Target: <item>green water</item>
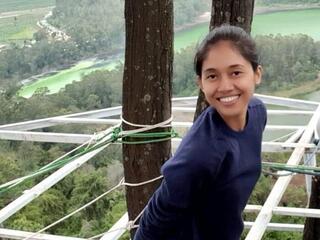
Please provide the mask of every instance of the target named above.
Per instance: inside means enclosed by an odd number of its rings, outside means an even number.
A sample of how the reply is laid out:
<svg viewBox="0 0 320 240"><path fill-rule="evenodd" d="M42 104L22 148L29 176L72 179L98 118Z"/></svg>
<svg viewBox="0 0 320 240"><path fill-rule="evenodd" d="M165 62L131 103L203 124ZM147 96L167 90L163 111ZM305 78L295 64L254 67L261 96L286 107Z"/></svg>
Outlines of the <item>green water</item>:
<svg viewBox="0 0 320 240"><path fill-rule="evenodd" d="M19 91L19 95L27 98L32 96L33 93L39 88L47 87L50 93L56 93L62 88L66 85L71 83L74 81L81 81L82 77L89 74L94 71L99 70L111 70L115 68L118 63L118 61L111 62L99 64L96 60L85 60L87 61L82 61L78 63L74 66L68 69L60 71L60 72L51 76L42 78L31 84L25 86ZM100 64L96 67L94 66Z"/></svg>
<svg viewBox="0 0 320 240"><path fill-rule="evenodd" d="M316 40L320 40L320 33L319 29L320 23L320 9L311 9L309 10L285 11L284 12L270 13L258 15L255 16L253 21L252 30L253 35L262 34L294 34L301 33L308 34ZM38 87L47 87L50 93L56 93L67 84L71 83L73 81L81 81L82 76L86 75L95 70L107 69L110 70L115 67L120 59L114 59L113 63L107 62L98 65L100 67L93 67L97 62L93 60L89 60L81 62L69 69L63 70L57 74L49 77L44 77L29 85L24 86L19 93L20 96L26 97L30 97ZM190 45L199 42L205 36L208 31L208 23L203 23L175 33L174 44L175 52Z"/></svg>
<svg viewBox="0 0 320 240"><path fill-rule="evenodd" d="M311 9L307 10L302 10L288 11L273 13L268 13L254 16L252 27L252 32L253 36L257 35L280 34L284 35L304 33L310 36L316 40L320 40L320 33L319 29L320 23L320 9ZM175 34L175 50L179 50L191 44L199 42L205 36L208 31L208 23L204 23L192 27L186 30L179 32Z"/></svg>
<svg viewBox="0 0 320 240"><path fill-rule="evenodd" d="M310 9L308 10L302 10L288 11L273 13L264 14L255 16L253 22L253 27L252 31L254 35L276 34L280 33L283 35L296 34L301 33L306 34L310 36L316 40L320 40L320 33L319 29L320 23L320 9Z"/></svg>

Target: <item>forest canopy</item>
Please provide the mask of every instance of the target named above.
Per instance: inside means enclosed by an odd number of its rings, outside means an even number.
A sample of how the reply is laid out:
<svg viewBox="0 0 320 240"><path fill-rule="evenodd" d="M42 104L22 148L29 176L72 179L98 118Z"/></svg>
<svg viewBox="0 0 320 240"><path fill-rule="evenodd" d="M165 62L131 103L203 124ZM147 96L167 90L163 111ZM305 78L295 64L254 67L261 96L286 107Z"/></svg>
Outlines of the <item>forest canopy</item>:
<svg viewBox="0 0 320 240"><path fill-rule="evenodd" d="M22 79L49 71L67 67L82 59L102 54L106 55L123 50L124 38L123 1L117 0L57 0L50 23L64 30L72 36L72 40L67 42L53 41L41 31L35 34L36 43L30 48L13 45L0 53L0 124L4 124L65 114L98 109L121 105L123 64L119 64L113 71L96 71L84 77L82 81L69 84L57 94L48 94L48 89L41 88L28 100L17 95ZM6 222L5 227L32 231L39 229L76 208L110 187L118 180L122 173L119 148L114 147L84 166L79 172L69 176L62 182ZM255 37L261 57L261 63L264 69L263 81L257 92L273 93L277 90L288 89L315 80L320 70L320 43L305 35L294 35L288 36L271 35ZM0 173L0 179L2 183L29 173L60 156L75 146L67 144L35 143L0 141L0 167L7 170ZM94 235L102 229L107 229L118 219L125 210L123 192L118 192L50 231L51 233L87 237ZM196 46L192 45L175 54L173 80L173 95L178 96L186 96L197 95L196 77L193 70L193 58ZM210 10L209 0L174 0L175 8L175 27L181 26L193 22L198 15ZM51 131L89 133L101 130L99 126L66 125L57 127L47 128L42 131ZM272 181L264 177L261 182L261 189L253 194L252 203L261 204ZM17 196L23 189L19 188L15 191L6 193L0 202L0 208ZM268 5L276 3L287 4L298 2L294 0L260 0L259 3ZM27 189L41 178L37 178L23 186ZM312 3L319 1L307 0L299 2ZM302 193L298 192L299 199L303 198Z"/></svg>

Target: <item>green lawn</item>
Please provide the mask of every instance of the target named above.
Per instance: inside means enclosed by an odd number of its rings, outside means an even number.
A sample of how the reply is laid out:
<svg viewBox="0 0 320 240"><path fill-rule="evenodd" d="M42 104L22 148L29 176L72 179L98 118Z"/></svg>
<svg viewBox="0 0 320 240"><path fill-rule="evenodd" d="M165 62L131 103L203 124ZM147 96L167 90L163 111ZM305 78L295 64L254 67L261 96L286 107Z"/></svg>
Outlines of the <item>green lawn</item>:
<svg viewBox="0 0 320 240"><path fill-rule="evenodd" d="M40 9L32 11L31 11L26 14L19 16L13 17L15 16L4 18L0 18L0 43L3 43L15 41L19 40L23 41L25 39L30 39L32 38L34 33L39 29L37 25L37 21L43 18L48 12L49 11L44 9L38 10Z"/></svg>
<svg viewBox="0 0 320 240"><path fill-rule="evenodd" d="M32 9L46 7L55 5L55 0L0 0L0 13L3 12L14 11Z"/></svg>

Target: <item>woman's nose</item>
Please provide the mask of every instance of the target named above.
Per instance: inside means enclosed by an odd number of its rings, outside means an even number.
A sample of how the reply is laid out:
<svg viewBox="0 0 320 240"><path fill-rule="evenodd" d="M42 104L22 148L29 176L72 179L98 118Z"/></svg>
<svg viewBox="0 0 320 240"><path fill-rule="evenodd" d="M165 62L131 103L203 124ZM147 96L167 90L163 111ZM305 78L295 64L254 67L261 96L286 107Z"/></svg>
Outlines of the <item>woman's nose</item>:
<svg viewBox="0 0 320 240"><path fill-rule="evenodd" d="M221 91L226 92L224 91L229 91L234 89L234 86L232 80L227 76L222 76L220 82L219 87L218 85L218 90Z"/></svg>

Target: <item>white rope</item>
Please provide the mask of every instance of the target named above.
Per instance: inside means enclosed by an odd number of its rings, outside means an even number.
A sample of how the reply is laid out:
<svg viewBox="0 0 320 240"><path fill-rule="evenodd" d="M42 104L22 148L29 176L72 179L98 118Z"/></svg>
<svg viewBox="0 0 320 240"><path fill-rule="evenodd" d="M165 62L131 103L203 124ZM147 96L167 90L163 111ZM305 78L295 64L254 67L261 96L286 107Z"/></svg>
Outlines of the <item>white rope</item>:
<svg viewBox="0 0 320 240"><path fill-rule="evenodd" d="M135 225L135 222L140 218L147 206L139 213L139 214L134 220L130 221L128 221L127 225L126 223L126 227L117 228L100 234L94 236L87 239L90 240L95 239L100 237L117 231L124 230L130 231L132 229L138 228L139 226L140 225Z"/></svg>
<svg viewBox="0 0 320 240"><path fill-rule="evenodd" d="M58 161L68 156L87 144L86 150L89 148L92 143L100 144L108 140L110 138L107 138L108 136L115 128L120 126L120 123L116 125L111 127L105 130L98 133L96 133L87 141L70 151L61 156L53 161L42 167L35 173L32 173L26 176L20 177L3 184L0 185L0 189L9 186L11 188L17 185L22 182L26 179L40 174L45 171L46 171L46 168L52 165Z"/></svg>
<svg viewBox="0 0 320 240"><path fill-rule="evenodd" d="M62 218L47 226L30 236L23 239L23 240L27 240L32 238L65 220L89 206L91 205L106 195L118 188L122 186L127 186L134 187L144 185L158 180L164 177L162 175L153 179L138 183L128 183L124 182L124 178L115 186L106 192L102 194L88 203L79 208ZM171 123L173 119L172 115L169 119L162 122L152 125L146 125L134 124L129 122L125 120L121 117L122 121L131 126L140 127L140 129L121 131L118 135L122 137L129 134L132 134L146 131L160 127L167 127L171 126L170 122ZM119 124L108 129L98 134L94 134L92 138L85 143L51 163L50 165L64 157L73 152L77 149L87 144L87 149L94 141L96 144L100 144L108 140L107 135L117 127L121 125ZM134 224L139 218L143 214L144 208L137 217L133 221L129 221L126 229L131 229L139 226ZM102 235L98 235L88 239L93 239ZM98 143L96 140L99 139ZM109 143L107 146L111 144Z"/></svg>
<svg viewBox="0 0 320 240"><path fill-rule="evenodd" d="M120 115L120 117L121 121L125 123L130 126L143 128L148 127L154 126L155 125L150 125L140 124L132 123L124 119L122 115ZM172 115L168 120L167 120L163 122L169 121L169 123L171 123L173 119ZM171 125L172 124L169 124L165 125L160 126L162 127L170 127ZM160 124L162 123L157 123Z"/></svg>
<svg viewBox="0 0 320 240"><path fill-rule="evenodd" d="M116 231L122 230L126 230L130 231L132 229L138 228L139 226L140 225L135 225L136 222L141 216L145 210L147 206L137 215L137 216L134 220L128 221L127 226L124 228L125 227L114 229L110 231L105 232L92 237L88 238L88 240L91 240ZM163 175L160 175L160 176L150 180L139 183L128 183L124 182L123 185L127 186L131 186L134 187L139 186L153 182L163 178Z"/></svg>
<svg viewBox="0 0 320 240"><path fill-rule="evenodd" d="M146 131L157 128L161 127L165 127L172 126L167 124L170 124L172 122L173 118L173 116L172 116L168 119L162 122L158 123L154 125L143 125L131 123L122 118L122 116L121 115L121 120L127 124L131 126L133 126L137 127L141 126L141 128L140 129L130 130L123 131L118 135L125 135L138 133Z"/></svg>
<svg viewBox="0 0 320 240"><path fill-rule="evenodd" d="M136 221L141 217L147 207L147 204L144 208L137 216L133 221L129 221L127 225L127 230L130 231L132 229L140 227L138 226L140 225L135 225Z"/></svg>
<svg viewBox="0 0 320 240"><path fill-rule="evenodd" d="M8 186L14 184L12 183L16 183L13 185L19 184L20 181L22 181L27 178L33 175L34 174L31 174L29 175L15 179L1 185L0 184L0 188ZM65 157L72 153L78 149L86 144L87 143L84 143L82 144L76 148L60 157L56 159L52 162L46 165L39 169L40 170L45 168L60 160Z"/></svg>
<svg viewBox="0 0 320 240"><path fill-rule="evenodd" d="M271 140L271 142L275 142L281 140L294 134L299 130L297 130L292 132L291 132L285 135L279 137L275 139Z"/></svg>
<svg viewBox="0 0 320 240"><path fill-rule="evenodd" d="M132 187L144 185L158 180L164 177L162 175L153 179L138 183L126 183L123 177L120 182L112 188L99 196L86 204L67 215L51 224L47 226L30 236L23 239L23 240L27 240L32 238L54 226L65 220L69 218L75 214L86 208L102 198L111 192L122 186L130 186ZM124 229L131 229L137 226L134 224L142 214L144 210L135 218L137 219L128 222L128 226ZM94 239L101 235L97 235L88 239Z"/></svg>
<svg viewBox="0 0 320 240"><path fill-rule="evenodd" d="M121 186L122 186L123 182L124 182L124 178L122 178L120 182L115 186L106 192L102 194L96 198L79 208L62 218L47 226L40 230L34 234L30 236L23 239L23 240L27 240L32 238L43 232L48 229L54 226L67 219L75 214L79 212L85 208L91 205L103 197Z"/></svg>
<svg viewBox="0 0 320 240"><path fill-rule="evenodd" d="M124 182L123 185L133 187L144 185L158 180L163 178L163 175L161 175L153 179L138 183L128 183Z"/></svg>
<svg viewBox="0 0 320 240"><path fill-rule="evenodd" d="M108 234L118 231L123 230L127 230L127 228L125 227L120 227L122 228L117 228L109 231L107 232L101 233L92 237L88 238L88 240L90 240L98 238L107 234Z"/></svg>

